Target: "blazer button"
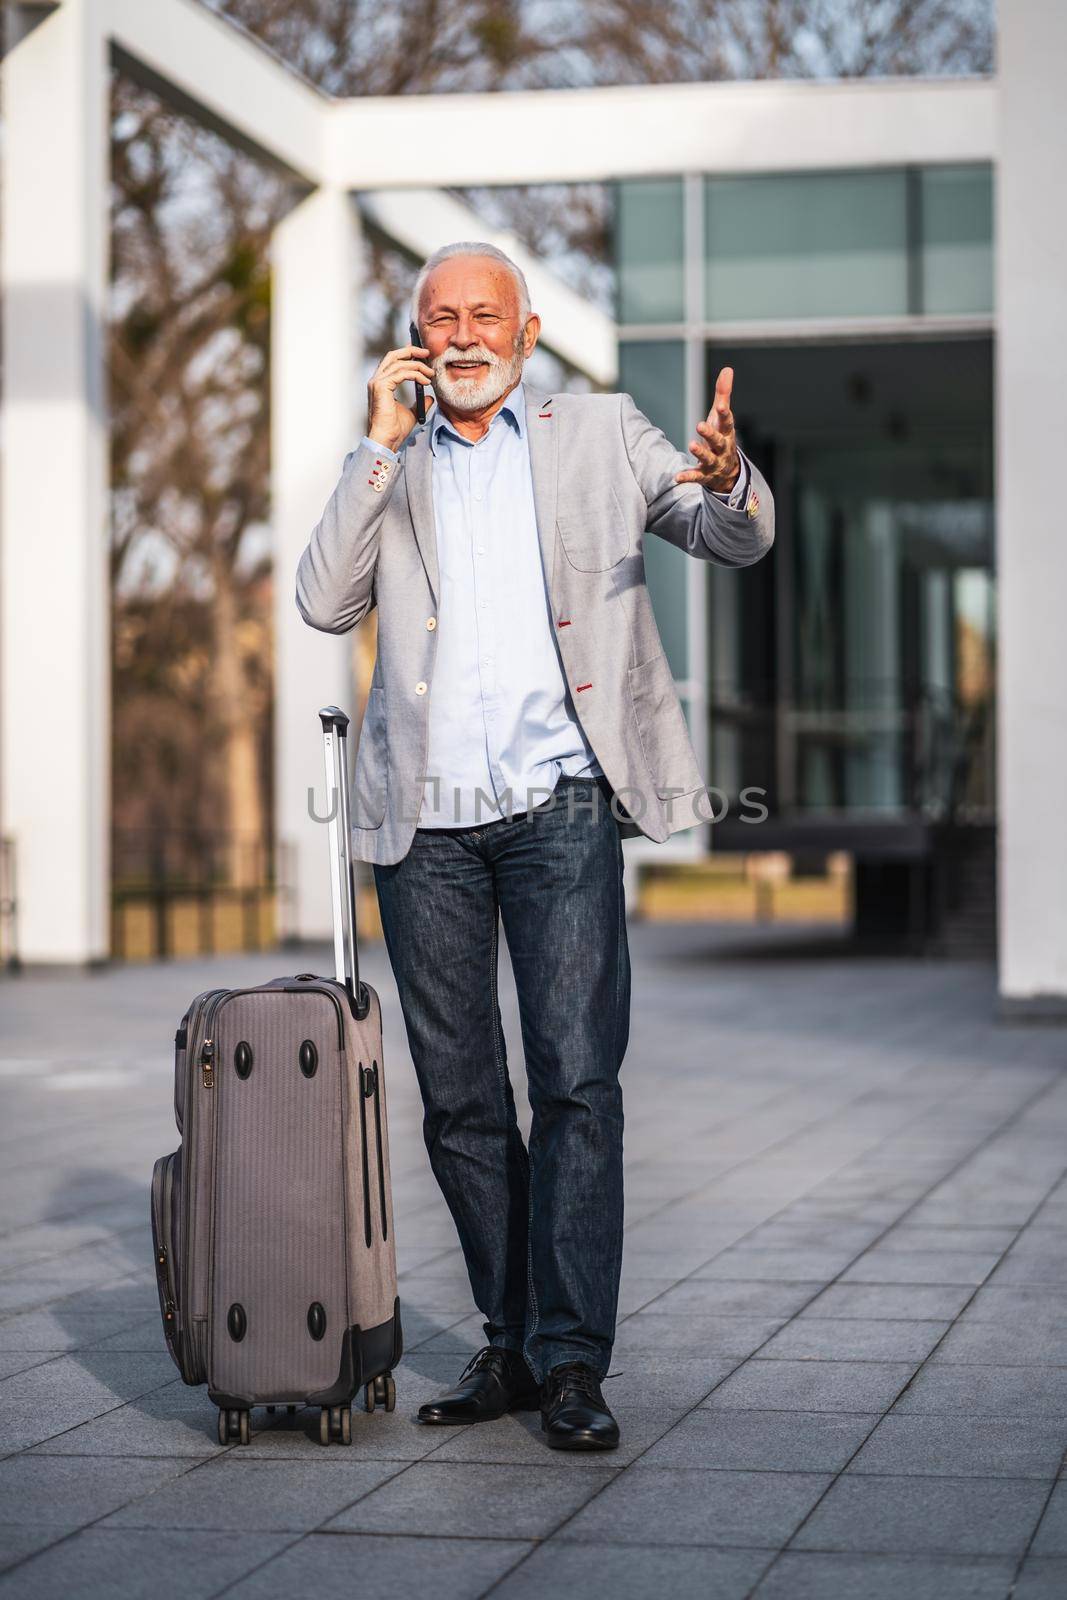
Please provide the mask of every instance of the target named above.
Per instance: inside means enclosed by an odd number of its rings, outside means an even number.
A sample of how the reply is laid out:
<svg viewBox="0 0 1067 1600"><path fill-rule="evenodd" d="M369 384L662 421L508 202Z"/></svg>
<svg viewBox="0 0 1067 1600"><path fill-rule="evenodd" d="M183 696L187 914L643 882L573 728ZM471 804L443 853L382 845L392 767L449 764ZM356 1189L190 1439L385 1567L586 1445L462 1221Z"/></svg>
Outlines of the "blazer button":
<svg viewBox="0 0 1067 1600"><path fill-rule="evenodd" d="M419 681L415 687L415 692L420 695L426 694L427 689L427 684L423 681Z"/></svg>
<svg viewBox="0 0 1067 1600"><path fill-rule="evenodd" d="M426 620L426 626L427 630L432 631L436 628L437 624L435 617L432 616Z"/></svg>

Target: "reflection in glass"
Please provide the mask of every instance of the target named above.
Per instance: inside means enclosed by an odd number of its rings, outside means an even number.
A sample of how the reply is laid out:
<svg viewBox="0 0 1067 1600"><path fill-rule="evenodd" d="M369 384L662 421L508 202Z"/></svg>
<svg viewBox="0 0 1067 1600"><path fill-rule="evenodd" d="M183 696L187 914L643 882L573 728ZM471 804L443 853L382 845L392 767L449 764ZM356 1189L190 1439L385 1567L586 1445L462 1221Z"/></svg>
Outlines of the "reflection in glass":
<svg viewBox="0 0 1067 1600"><path fill-rule="evenodd" d="M907 210L906 178L903 169L707 177L705 183L705 319L711 321L898 314L908 311Z"/></svg>
<svg viewBox="0 0 1067 1600"><path fill-rule="evenodd" d="M615 258L618 268L618 322L633 324L683 321L684 313L683 191L681 178L629 179L616 185Z"/></svg>

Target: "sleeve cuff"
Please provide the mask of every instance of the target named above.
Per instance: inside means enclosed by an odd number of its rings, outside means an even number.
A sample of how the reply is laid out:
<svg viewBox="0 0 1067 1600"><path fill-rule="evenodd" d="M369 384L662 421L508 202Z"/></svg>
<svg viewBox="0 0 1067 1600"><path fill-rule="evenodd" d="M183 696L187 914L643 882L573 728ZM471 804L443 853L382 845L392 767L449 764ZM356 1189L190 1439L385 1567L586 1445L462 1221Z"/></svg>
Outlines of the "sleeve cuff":
<svg viewBox="0 0 1067 1600"><path fill-rule="evenodd" d="M726 504L733 509L740 509L744 504L747 494L750 476L747 459L743 453L738 449L741 470L737 481L732 490L728 491L708 491L715 498Z"/></svg>
<svg viewBox="0 0 1067 1600"><path fill-rule="evenodd" d="M398 453L365 435L361 442L383 458L396 462L399 458Z"/></svg>

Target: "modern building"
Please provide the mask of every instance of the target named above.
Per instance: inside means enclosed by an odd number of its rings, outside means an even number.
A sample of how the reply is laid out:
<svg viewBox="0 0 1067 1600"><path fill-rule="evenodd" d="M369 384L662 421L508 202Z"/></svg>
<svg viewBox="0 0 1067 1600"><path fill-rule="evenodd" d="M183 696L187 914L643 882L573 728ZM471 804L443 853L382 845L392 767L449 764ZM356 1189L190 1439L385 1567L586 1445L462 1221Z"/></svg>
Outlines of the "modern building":
<svg viewBox="0 0 1067 1600"><path fill-rule="evenodd" d="M723 819L705 830L716 848L788 849L806 858L845 848L855 855L856 920L860 930L922 949L993 949L995 928L994 246L992 161L929 161L624 179L617 184L619 382L673 439L685 442L723 364L733 367L738 434L775 490L777 533L773 558L744 573L682 560L671 547L649 539L645 561L659 623ZM689 849L706 847L699 835L685 834Z"/></svg>
<svg viewBox="0 0 1067 1600"><path fill-rule="evenodd" d="M733 365L739 434L774 486L779 532L771 558L743 574L712 568L650 539L645 561L660 623L708 783L732 804L726 819L658 847L696 855L710 847L856 852L861 924L925 942L965 937L968 904L981 932L983 875L995 861L1000 997L1005 1012L1039 1015L1067 1012L1067 863L1061 799L1067 780L1067 549L1056 468L1067 428L1067 396L1057 367L1067 340L1067 208L1061 202L1067 114L1059 69L1067 51L1067 11L1054 0L1017 0L1002 13L995 79L729 83L332 101L194 0L61 0L6 8L16 19L4 65L0 267L4 294L0 828L18 851L21 955L28 961L93 961L109 955L107 440L102 394L107 268L107 71L110 60L290 176L301 196L276 232L274 255L273 494L277 571L291 572L362 422L358 298L362 214L417 254L475 226L446 192L452 185L603 181L616 185L617 325L583 304L541 262L525 257L548 344L597 383L621 386L684 448L721 364ZM302 933L325 933L329 910L306 787L317 767L317 705L351 697L349 644L304 628L285 582L278 582L276 816L299 861ZM758 828L739 820L740 791L763 789L769 816Z"/></svg>

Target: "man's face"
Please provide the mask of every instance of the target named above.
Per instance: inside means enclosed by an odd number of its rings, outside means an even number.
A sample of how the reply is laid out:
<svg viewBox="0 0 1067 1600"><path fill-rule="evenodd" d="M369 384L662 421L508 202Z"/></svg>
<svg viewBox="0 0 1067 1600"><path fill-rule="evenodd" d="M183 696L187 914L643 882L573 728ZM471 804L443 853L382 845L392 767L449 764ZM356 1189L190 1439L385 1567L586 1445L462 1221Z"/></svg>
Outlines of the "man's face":
<svg viewBox="0 0 1067 1600"><path fill-rule="evenodd" d="M536 342L539 320L531 316L526 328L520 327L517 287L511 272L490 257L465 256L449 258L433 270L423 287L418 328L434 372L433 387L439 399L456 412L479 412L508 392L520 378L525 359Z"/></svg>

